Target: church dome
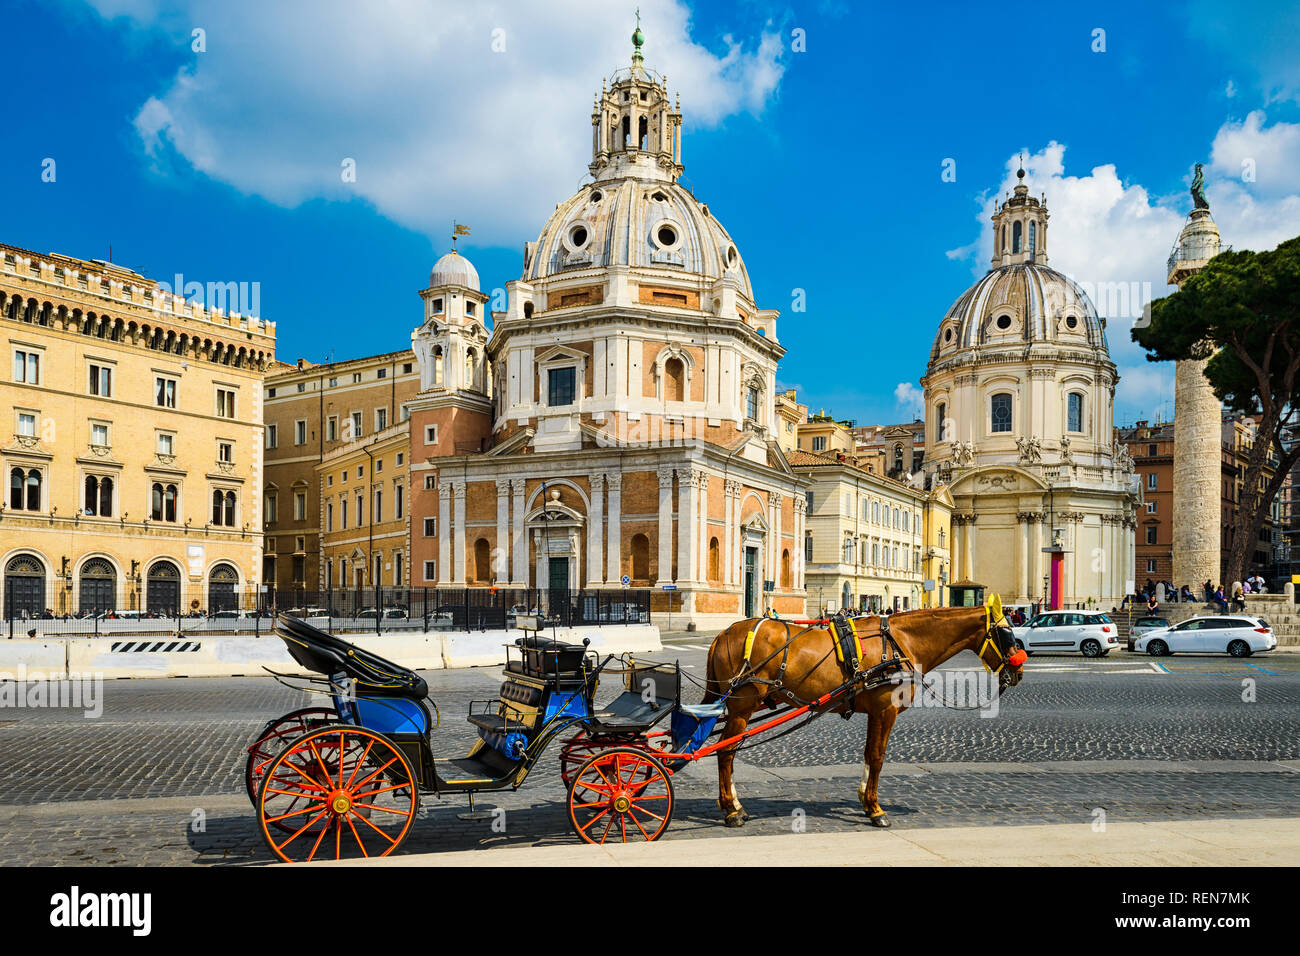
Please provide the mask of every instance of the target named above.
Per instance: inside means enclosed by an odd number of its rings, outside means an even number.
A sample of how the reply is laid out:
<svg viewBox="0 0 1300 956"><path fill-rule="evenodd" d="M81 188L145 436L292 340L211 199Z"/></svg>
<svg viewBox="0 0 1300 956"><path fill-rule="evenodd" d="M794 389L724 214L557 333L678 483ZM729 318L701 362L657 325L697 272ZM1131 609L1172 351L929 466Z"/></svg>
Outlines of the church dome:
<svg viewBox="0 0 1300 956"><path fill-rule="evenodd" d="M475 268L469 260L453 250L440 258L434 265L430 275L429 286L434 287L455 285L464 287L476 292L480 291L479 277Z"/></svg>
<svg viewBox="0 0 1300 956"><path fill-rule="evenodd" d="M748 275L735 243L723 225L686 188L676 182L630 177L614 181L597 180L558 206L542 230L524 276L531 281L581 269L627 266L690 274L716 280L729 276L736 278L744 295L753 298Z"/></svg>
<svg viewBox="0 0 1300 956"><path fill-rule="evenodd" d="M1107 348L1103 323L1086 293L1069 277L1046 266L1032 262L1022 262L992 269L954 302L941 323L931 353L931 361L958 350L986 345L1012 345L1048 342Z"/></svg>

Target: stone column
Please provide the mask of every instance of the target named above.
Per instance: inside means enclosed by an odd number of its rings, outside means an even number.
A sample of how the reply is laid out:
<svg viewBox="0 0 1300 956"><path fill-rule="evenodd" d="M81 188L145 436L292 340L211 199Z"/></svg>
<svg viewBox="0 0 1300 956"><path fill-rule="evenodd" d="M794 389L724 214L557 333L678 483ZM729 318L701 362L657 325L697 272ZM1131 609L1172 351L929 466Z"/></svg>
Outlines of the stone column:
<svg viewBox="0 0 1300 956"><path fill-rule="evenodd" d="M806 512L807 500L804 494L796 493L793 501L794 507L794 571L792 585L797 590L805 589L805 576L806 572L805 561ZM870 559L870 554L868 550L867 563Z"/></svg>
<svg viewBox="0 0 1300 956"><path fill-rule="evenodd" d="M455 523L453 550L453 583L459 586L466 585L466 482L462 480L452 482L454 501L454 525Z"/></svg>
<svg viewBox="0 0 1300 956"><path fill-rule="evenodd" d="M1179 587L1187 583L1196 593L1207 578L1218 584L1222 573L1220 551L1221 527L1221 406L1203 372L1208 360L1187 360L1176 363L1175 394L1172 531L1173 535L1173 583Z"/></svg>
<svg viewBox="0 0 1300 956"><path fill-rule="evenodd" d="M972 513L967 513L964 517L965 578L969 580L975 580L975 527L976 515Z"/></svg>
<svg viewBox="0 0 1300 956"><path fill-rule="evenodd" d="M513 564L512 583L527 588L530 579L528 555L529 551L525 520L525 487L526 483L524 479L512 479L510 484L511 488L513 516L512 533L512 552Z"/></svg>
<svg viewBox="0 0 1300 956"><path fill-rule="evenodd" d="M693 582L697 580L696 569L696 546L698 542L698 533L696 527L699 474L688 467L676 470L678 486L678 580L685 582Z"/></svg>
<svg viewBox="0 0 1300 956"><path fill-rule="evenodd" d="M604 477L602 473L590 476L590 511L587 530L587 587L600 587L604 582L603 541L604 532L603 521Z"/></svg>
<svg viewBox="0 0 1300 956"><path fill-rule="evenodd" d="M779 492L772 492L771 497L773 517L772 532L773 545L772 550L772 563L770 569L770 578L774 583L774 588L780 586L781 555L782 547L782 512L784 496Z"/></svg>
<svg viewBox="0 0 1300 956"><path fill-rule="evenodd" d="M622 544L621 539L621 473L611 473L606 475L609 501L607 526L608 528L606 580L612 585L621 585L621 565Z"/></svg>
<svg viewBox="0 0 1300 956"><path fill-rule="evenodd" d="M702 583L707 583L709 578L710 535L709 530L709 500L708 496L709 474L700 473L698 477L697 522L699 530L698 541L698 580Z"/></svg>
<svg viewBox="0 0 1300 956"><path fill-rule="evenodd" d="M672 539L673 523L672 498L674 474L672 468L662 468L658 471L659 487L658 540L658 575L656 586L673 583L672 568Z"/></svg>
<svg viewBox="0 0 1300 956"><path fill-rule="evenodd" d="M438 485L439 508L438 521L438 546L439 552L437 572L437 580L439 584L450 581L452 577L451 554L451 541L452 531L450 506L452 491L451 482L440 481ZM347 582L341 582L345 587Z"/></svg>
<svg viewBox="0 0 1300 956"><path fill-rule="evenodd" d="M510 558L509 500L508 496L510 483L508 479L496 479L497 497L497 518L496 551L493 560L493 573L499 585L508 585L511 579Z"/></svg>
<svg viewBox="0 0 1300 956"><path fill-rule="evenodd" d="M736 513L738 509L737 497L740 489L739 482L729 479L724 482L724 543L721 558L723 563L722 576L723 583L729 586L734 586L736 582L736 570L734 558Z"/></svg>
<svg viewBox="0 0 1300 956"><path fill-rule="evenodd" d="M1019 603L1025 602L1030 592L1027 587L1027 582L1029 575L1030 559L1029 555L1030 533L1033 517L1031 513L1020 511L1017 515L1018 544L1015 579L1017 583L1017 588L1020 592Z"/></svg>

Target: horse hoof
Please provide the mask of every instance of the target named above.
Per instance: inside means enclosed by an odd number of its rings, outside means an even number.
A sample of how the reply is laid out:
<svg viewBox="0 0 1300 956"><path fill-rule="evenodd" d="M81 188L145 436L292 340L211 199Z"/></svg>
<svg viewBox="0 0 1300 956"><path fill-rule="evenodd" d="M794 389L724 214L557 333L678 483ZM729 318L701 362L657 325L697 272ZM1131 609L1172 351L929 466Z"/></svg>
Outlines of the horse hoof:
<svg viewBox="0 0 1300 956"><path fill-rule="evenodd" d="M726 815L725 820L725 825L729 828L738 828L743 826L748 819L748 814L743 811L735 811Z"/></svg>
<svg viewBox="0 0 1300 956"><path fill-rule="evenodd" d="M882 811L877 814L871 815L868 820L874 827L881 828L891 828L891 822L886 812Z"/></svg>

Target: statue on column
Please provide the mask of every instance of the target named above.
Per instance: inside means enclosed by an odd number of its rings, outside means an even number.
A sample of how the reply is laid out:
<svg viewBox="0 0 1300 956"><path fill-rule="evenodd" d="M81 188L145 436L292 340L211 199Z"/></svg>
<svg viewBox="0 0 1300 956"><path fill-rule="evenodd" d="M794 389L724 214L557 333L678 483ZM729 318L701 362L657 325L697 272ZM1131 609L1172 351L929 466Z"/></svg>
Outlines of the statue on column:
<svg viewBox="0 0 1300 956"><path fill-rule="evenodd" d="M1193 182L1190 189L1196 209L1210 209L1204 191L1204 185L1203 166L1200 162L1195 165L1195 172Z"/></svg>

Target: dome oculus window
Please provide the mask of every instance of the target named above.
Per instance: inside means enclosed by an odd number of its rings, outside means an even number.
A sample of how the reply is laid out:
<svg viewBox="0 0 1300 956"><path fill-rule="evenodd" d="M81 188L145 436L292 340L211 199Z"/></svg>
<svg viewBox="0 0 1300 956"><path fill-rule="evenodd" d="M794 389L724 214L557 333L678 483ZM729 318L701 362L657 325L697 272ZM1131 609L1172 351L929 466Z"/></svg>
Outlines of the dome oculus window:
<svg viewBox="0 0 1300 956"><path fill-rule="evenodd" d="M726 257L726 263L728 267L733 267L737 264L738 256L737 252L734 246L730 246L727 250Z"/></svg>
<svg viewBox="0 0 1300 956"><path fill-rule="evenodd" d="M662 252L671 252L676 250L681 243L682 230L674 223L665 221L654 226L652 233L653 242Z"/></svg>
<svg viewBox="0 0 1300 956"><path fill-rule="evenodd" d="M946 329L944 333L944 341L946 344L951 342L953 338L953 331L951 327Z"/></svg>
<svg viewBox="0 0 1300 956"><path fill-rule="evenodd" d="M589 197L589 201L592 203L596 203L600 202L603 197L602 191L598 190L594 190Z"/></svg>
<svg viewBox="0 0 1300 956"><path fill-rule="evenodd" d="M651 195L651 199L656 202L661 202L659 203L667 202L667 195L661 191L656 191Z"/></svg>
<svg viewBox="0 0 1300 956"><path fill-rule="evenodd" d="M1076 329L1078 325L1078 321L1077 317L1073 315L1068 315L1065 320L1066 327L1072 330Z"/></svg>
<svg viewBox="0 0 1300 956"><path fill-rule="evenodd" d="M573 253L582 252L588 245L591 238L591 231L588 224L580 221L571 224L564 236L564 244L567 250Z"/></svg>
<svg viewBox="0 0 1300 956"><path fill-rule="evenodd" d="M996 325L999 330L1005 331L1011 328L1012 322L1011 315L1003 314L997 318Z"/></svg>

